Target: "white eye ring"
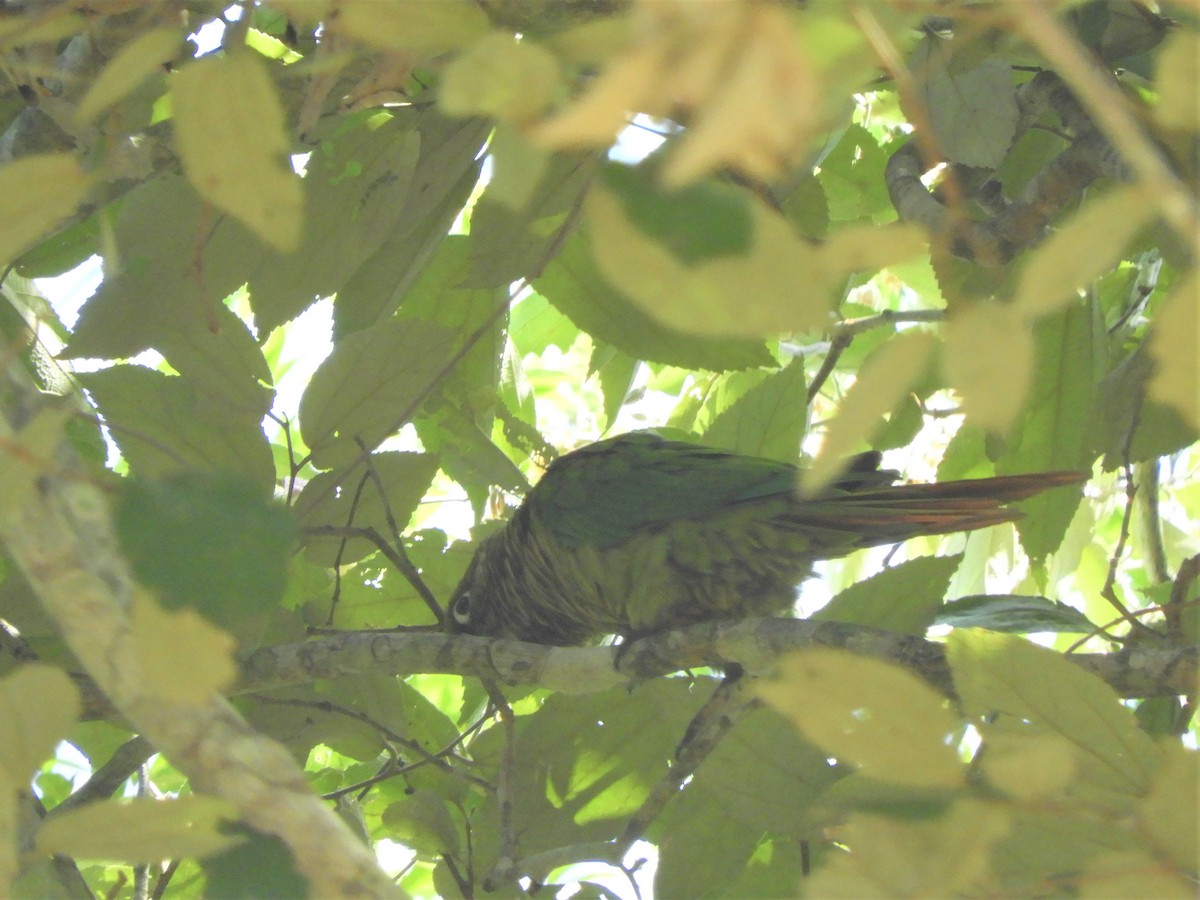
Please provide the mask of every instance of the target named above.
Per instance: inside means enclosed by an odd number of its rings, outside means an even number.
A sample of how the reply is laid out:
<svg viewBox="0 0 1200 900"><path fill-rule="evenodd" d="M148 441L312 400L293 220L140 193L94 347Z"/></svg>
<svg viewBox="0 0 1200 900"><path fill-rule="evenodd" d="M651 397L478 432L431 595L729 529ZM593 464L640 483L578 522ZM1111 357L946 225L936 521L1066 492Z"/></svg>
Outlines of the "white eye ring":
<svg viewBox="0 0 1200 900"><path fill-rule="evenodd" d="M452 617L457 624L462 625L470 625L470 591L465 591L456 598L453 603L450 612Z"/></svg>

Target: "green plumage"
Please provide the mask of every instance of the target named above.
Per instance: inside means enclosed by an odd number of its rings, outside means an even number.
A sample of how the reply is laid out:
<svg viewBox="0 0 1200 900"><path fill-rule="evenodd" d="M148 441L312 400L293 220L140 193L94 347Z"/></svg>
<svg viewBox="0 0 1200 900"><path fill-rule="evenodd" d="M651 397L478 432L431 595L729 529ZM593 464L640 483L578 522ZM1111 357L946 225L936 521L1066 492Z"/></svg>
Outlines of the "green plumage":
<svg viewBox="0 0 1200 900"><path fill-rule="evenodd" d="M797 584L808 576L815 561L920 535L965 531L1019 518L1001 504L1082 479L1077 473L1063 472L924 485L894 485L897 473L878 469L878 454L864 454L822 494L803 498L796 493L798 470L792 465L664 439L650 433L635 433L586 446L555 461L504 528L481 543L452 600L449 626L456 631L559 645L585 644L607 634L638 635L706 620L774 615L793 607Z"/></svg>

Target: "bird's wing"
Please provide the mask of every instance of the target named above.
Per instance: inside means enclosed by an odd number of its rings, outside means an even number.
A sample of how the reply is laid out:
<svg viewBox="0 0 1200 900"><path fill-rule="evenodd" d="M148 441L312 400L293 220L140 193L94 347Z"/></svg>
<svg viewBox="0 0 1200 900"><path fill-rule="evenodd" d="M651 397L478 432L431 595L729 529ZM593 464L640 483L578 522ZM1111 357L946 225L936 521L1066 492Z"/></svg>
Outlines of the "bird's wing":
<svg viewBox="0 0 1200 900"><path fill-rule="evenodd" d="M737 505L791 494L796 490L797 468L788 464L665 439L649 433L633 433L594 444L565 456L552 465L526 501L557 540L568 546L611 547L682 519L703 519ZM864 484L889 484L895 474L875 471L876 456L854 464L842 480L859 489Z"/></svg>

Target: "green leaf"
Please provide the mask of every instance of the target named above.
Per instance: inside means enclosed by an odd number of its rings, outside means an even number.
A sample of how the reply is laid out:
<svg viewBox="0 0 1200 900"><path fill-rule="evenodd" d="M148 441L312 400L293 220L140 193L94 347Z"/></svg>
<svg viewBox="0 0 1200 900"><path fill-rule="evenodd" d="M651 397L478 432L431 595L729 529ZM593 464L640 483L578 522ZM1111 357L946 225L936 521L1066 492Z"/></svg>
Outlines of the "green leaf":
<svg viewBox="0 0 1200 900"><path fill-rule="evenodd" d="M564 237L563 230L572 227L582 195L593 177L593 156L553 155L527 201L517 210L505 203L491 198L487 190L472 211L470 237L471 244L470 257L472 272L465 284L475 287L493 287L506 286L522 277L539 277Z"/></svg>
<svg viewBox="0 0 1200 900"><path fill-rule="evenodd" d="M1146 792L1161 755L1153 740L1138 728L1132 711L1123 706L1114 691L1096 676L1077 667L1054 652L1016 637L975 630L955 630L948 638L948 656L957 689L966 712L980 719L998 714L1027 722L1067 739L1076 749L1088 781L1109 791L1138 795Z"/></svg>
<svg viewBox="0 0 1200 900"><path fill-rule="evenodd" d="M1093 303L1078 304L1042 319L1034 326L1035 358L1032 387L1007 454L997 459L997 474L1005 475L1031 471L1090 470L1093 457L1090 435L1097 385L1105 364L1106 346L1101 323ZM1033 560L1040 560L1058 547L1082 498L1079 488L1069 487L1048 491L1018 504L1025 517L1016 524L1024 548Z"/></svg>
<svg viewBox="0 0 1200 900"><path fill-rule="evenodd" d="M963 783L965 771L947 738L960 727L957 719L946 707L946 700L916 676L898 666L836 650L816 649L794 653L780 667L780 678L757 686L755 691L794 723L804 736L839 759L857 765L864 775L889 783L925 788L954 788ZM820 703L811 702L812 697L820 697Z"/></svg>
<svg viewBox="0 0 1200 900"><path fill-rule="evenodd" d="M287 564L295 542L295 530L290 513L280 505L264 497L260 489L242 477L227 473L184 472L161 479L126 480L114 514L119 542L140 581L156 589L168 610L186 606L198 609L219 623L238 622L278 604L287 582Z"/></svg>
<svg viewBox="0 0 1200 900"><path fill-rule="evenodd" d="M977 64L964 67L962 57L956 59L948 48L958 46L929 34L918 47L910 64L912 70L922 76L919 86L920 102L930 118L938 147L949 161L981 168L996 168L1005 157L1016 130L1019 110L1010 62L1001 58L985 58Z"/></svg>
<svg viewBox="0 0 1200 900"><path fill-rule="evenodd" d="M321 526L372 528L386 541L394 537L388 521L389 512L397 527L404 530L439 468L439 458L430 454L385 452L372 454L369 461L378 479L369 477L364 468L358 467L348 476L341 472L322 472L308 482L296 500L294 510L301 528ZM304 540L306 558L327 566L348 565L376 551L377 547L365 538L309 537Z"/></svg>
<svg viewBox="0 0 1200 900"><path fill-rule="evenodd" d="M134 475L155 477L189 468L235 472L251 480L264 496L269 493L276 479L271 450L261 427L261 416L230 409L219 401L204 397L187 377L171 376L135 365L124 365L89 373L79 373L77 377L93 398Z"/></svg>
<svg viewBox="0 0 1200 900"><path fill-rule="evenodd" d="M998 595L979 595L959 598L945 604L935 617L934 623L959 628L982 628L997 632L1020 633L1050 632L1055 633L1090 633L1096 628L1083 613L1063 603L1038 596Z"/></svg>
<svg viewBox="0 0 1200 900"><path fill-rule="evenodd" d="M704 443L748 455L775 459L794 463L799 455L800 443L805 431L808 404L806 380L802 361L796 360L788 366L769 375L718 414L704 431L703 438Z"/></svg>
<svg viewBox="0 0 1200 900"><path fill-rule="evenodd" d="M811 619L846 622L867 625L898 633L920 635L938 618L950 580L962 559L961 555L943 557L925 557L914 559L886 569L841 591L824 607L813 615Z"/></svg>
<svg viewBox="0 0 1200 900"><path fill-rule="evenodd" d="M348 464L363 452L358 441L369 451L415 416L428 396L447 371L447 361L458 336L443 326L417 319L390 321L345 336L315 373L300 403L301 434L317 467L334 469Z"/></svg>
<svg viewBox="0 0 1200 900"><path fill-rule="evenodd" d="M417 790L383 810L381 822L388 830L391 839L399 841L425 858L432 858L445 854L456 856L460 854L460 839L458 829L451 814L451 807L444 798L430 791Z"/></svg>
<svg viewBox="0 0 1200 900"><path fill-rule="evenodd" d="M625 214L633 225L651 240L664 246L683 263L692 265L723 256L744 254L749 250L754 233L754 221L750 211L750 195L729 185L711 181L700 182L674 191L664 190L656 167L646 164L635 167L610 162L600 168L600 180L620 201Z"/></svg>
<svg viewBox="0 0 1200 900"><path fill-rule="evenodd" d="M309 159L303 181L306 211L298 247L293 253L267 252L250 272L249 289L257 327L264 334L294 317L317 298L337 292L374 252L407 223L402 219L413 194L421 140L412 118L385 116L375 111L348 118L334 134L323 141Z"/></svg>
<svg viewBox="0 0 1200 900"><path fill-rule="evenodd" d="M408 195L394 219L394 225L386 240L339 289L334 311L334 339L382 321L399 307L410 287L416 282L434 252L444 239L478 181L482 160L480 151L490 131L490 124L480 119L450 119L439 114L435 107L413 107L398 112L399 126L411 128L419 138L420 152Z"/></svg>
<svg viewBox="0 0 1200 900"><path fill-rule="evenodd" d="M230 900L253 900L264 897L294 898L308 896L310 889L308 882L296 868L293 857L287 846L278 838L238 824L227 829L227 834L244 839L228 849L205 857L201 863L206 877L206 896L226 898Z"/></svg>
<svg viewBox="0 0 1200 900"><path fill-rule="evenodd" d="M616 347L633 358L689 368L702 368L717 371L772 365L774 360L761 340L683 334L652 318L613 289L596 266L585 234L577 231L534 284L535 288L582 330Z"/></svg>

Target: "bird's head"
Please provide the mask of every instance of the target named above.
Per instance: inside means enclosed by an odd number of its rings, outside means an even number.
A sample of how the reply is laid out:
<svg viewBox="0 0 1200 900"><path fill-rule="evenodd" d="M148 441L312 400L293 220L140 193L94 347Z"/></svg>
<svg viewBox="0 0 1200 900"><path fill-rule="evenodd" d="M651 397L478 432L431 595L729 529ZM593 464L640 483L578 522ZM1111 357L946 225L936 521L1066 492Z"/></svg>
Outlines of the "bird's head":
<svg viewBox="0 0 1200 900"><path fill-rule="evenodd" d="M447 631L452 634L470 634L482 636L504 636L503 623L497 620L495 613L498 607L489 601L489 589L492 579L488 562L489 550L495 547L499 534L493 534L480 541L472 558L451 599L444 624Z"/></svg>

